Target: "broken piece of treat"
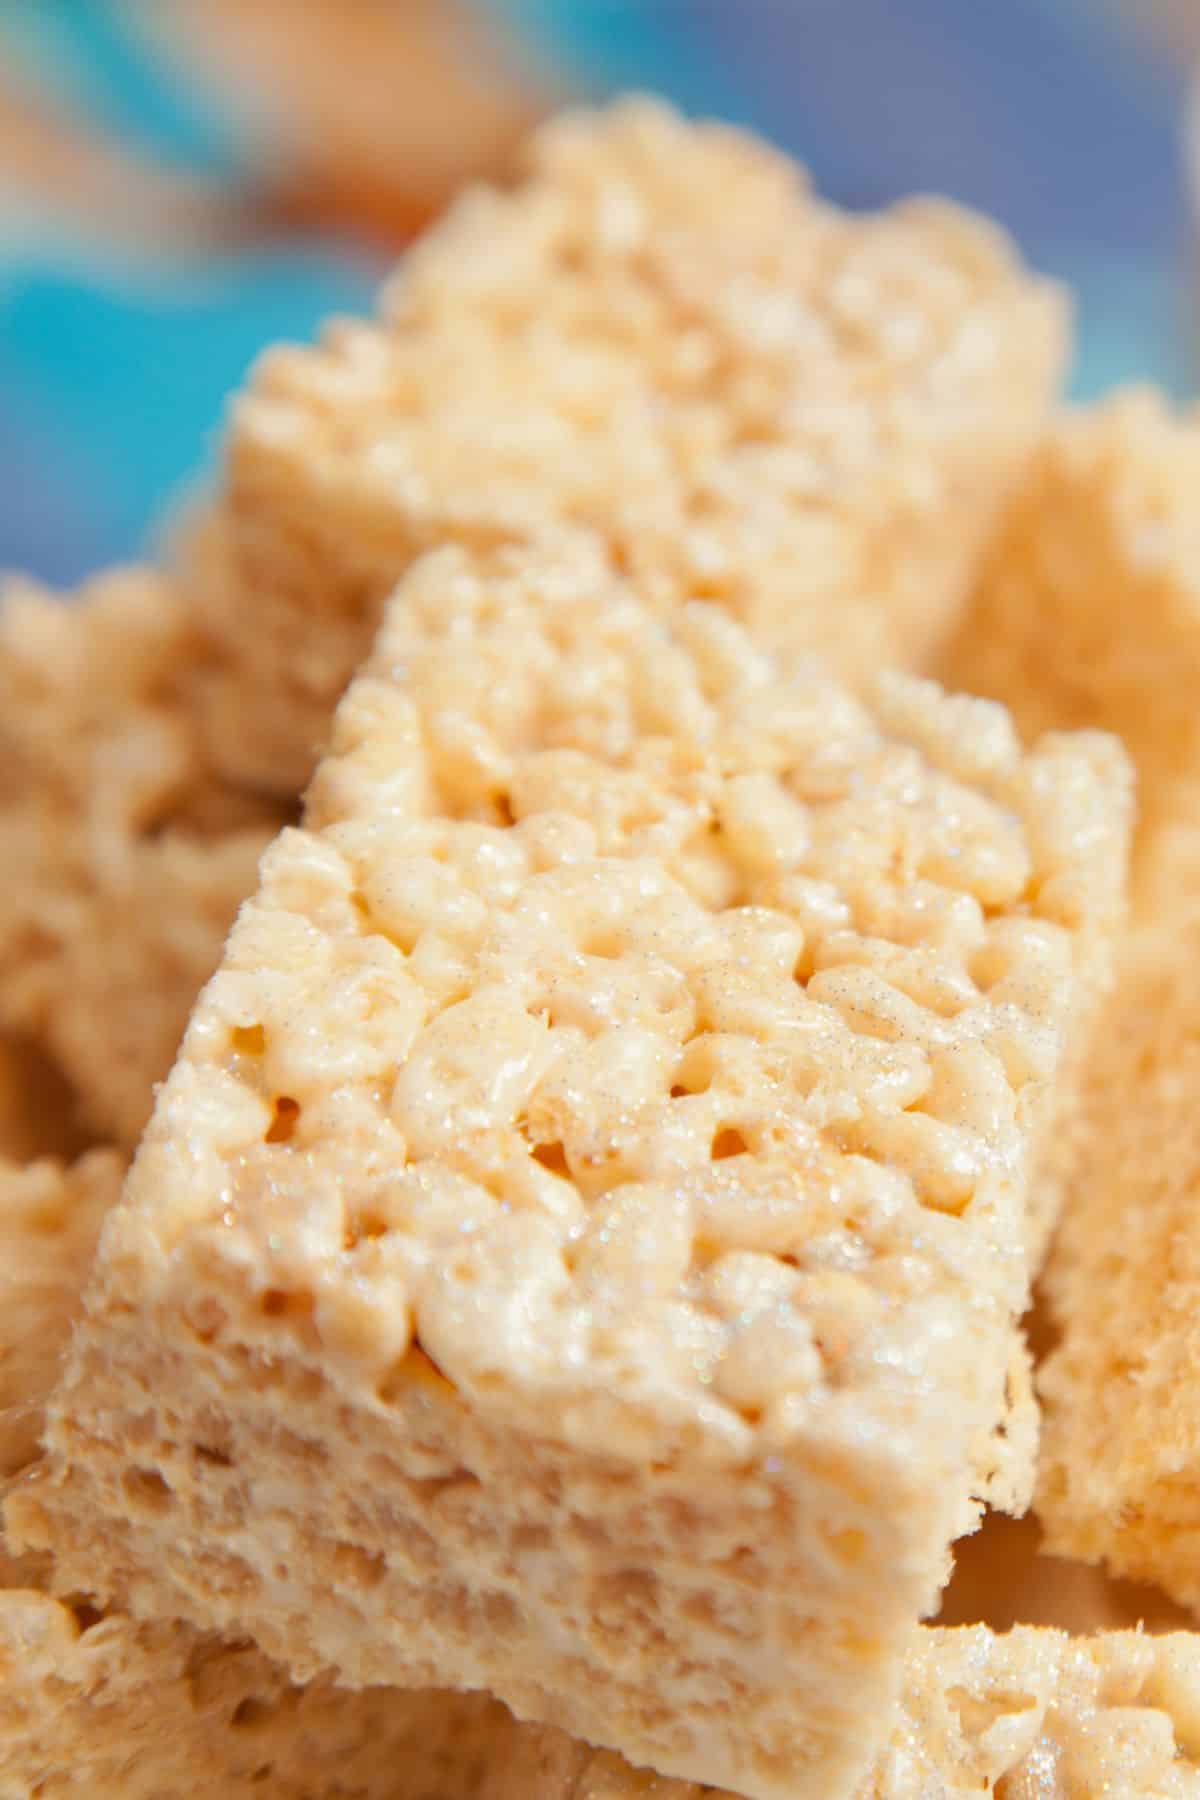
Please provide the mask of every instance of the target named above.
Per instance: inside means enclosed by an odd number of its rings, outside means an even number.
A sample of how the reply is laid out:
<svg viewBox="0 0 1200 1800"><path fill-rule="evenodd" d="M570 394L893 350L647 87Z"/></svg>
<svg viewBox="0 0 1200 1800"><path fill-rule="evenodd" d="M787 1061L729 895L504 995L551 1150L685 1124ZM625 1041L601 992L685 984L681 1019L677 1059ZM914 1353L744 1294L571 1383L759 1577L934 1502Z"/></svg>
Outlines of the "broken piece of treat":
<svg viewBox="0 0 1200 1800"><path fill-rule="evenodd" d="M174 585L150 569L126 569L96 579L68 604L28 584L9 582L0 603L0 858L21 876L0 889L0 1023L49 1052L76 1089L82 1114L96 1131L132 1147L148 1114L154 1082L168 1071L197 991L215 966L238 904L253 887L258 857L281 820L277 806L234 792L215 776L202 750L188 693L201 659L200 642Z"/></svg>
<svg viewBox="0 0 1200 1800"><path fill-rule="evenodd" d="M226 661L212 685L212 750L236 776L294 794L310 773L335 702L369 648L383 599L417 553L446 542L478 548L565 523L594 529L611 561L659 609L697 598L718 602L766 644L817 646L854 679L885 661L918 667L954 624L980 544L1021 467L1056 391L1065 353L1065 305L1057 289L1028 275L998 228L947 204L919 200L867 217L840 212L815 198L801 170L766 144L723 125L687 123L661 104L640 100L556 119L529 140L523 181L512 191L472 190L410 255L385 294L378 322L335 322L317 347L272 349L232 411L222 506L230 528L235 578L207 595L205 621Z"/></svg>
<svg viewBox="0 0 1200 1800"><path fill-rule="evenodd" d="M913 1624L935 1601L950 1544L991 1490L1018 1502L1030 1479L1029 1442L1012 1415L1018 1317L1029 1294L1027 1171L1077 1012L1094 1004L1121 909L1130 784L1120 747L1104 736L1050 736L1023 756L1003 710L895 675L860 704L816 662L774 662L718 607L693 604L661 619L584 539L473 556L452 549L423 561L393 601L373 659L344 703L301 830L280 837L201 1002L106 1238L66 1382L50 1410L50 1469L10 1503L18 1539L57 1553L55 1580L257 1640L302 1676L332 1666L352 1685L393 1681L489 1688L516 1708L666 1771L786 1800L851 1790L883 1739Z"/></svg>

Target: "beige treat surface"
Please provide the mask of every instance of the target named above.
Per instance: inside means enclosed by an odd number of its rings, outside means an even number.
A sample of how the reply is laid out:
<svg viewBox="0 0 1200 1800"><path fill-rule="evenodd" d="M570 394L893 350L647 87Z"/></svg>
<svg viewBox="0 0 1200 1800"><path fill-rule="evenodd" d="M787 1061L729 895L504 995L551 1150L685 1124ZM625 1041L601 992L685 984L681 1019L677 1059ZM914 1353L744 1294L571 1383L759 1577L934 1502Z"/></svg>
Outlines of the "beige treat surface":
<svg viewBox="0 0 1200 1800"><path fill-rule="evenodd" d="M1195 702L1200 676L1200 544L1194 526L1195 495L1200 488L1200 423L1174 417L1157 393L1131 390L1092 410L1065 415L1047 432L989 554L959 635L949 646L940 671L945 680L1005 702L1024 732L1053 727L1100 727L1117 732L1129 747L1138 773L1141 855L1152 855L1156 839L1184 813L1200 821L1200 808L1188 790L1200 784L1200 715Z"/></svg>
<svg viewBox="0 0 1200 1800"><path fill-rule="evenodd" d="M1111 739L1050 737L1023 757L1003 711L893 676L862 706L814 664L774 665L719 608L690 606L665 624L579 542L479 559L449 551L420 565L393 604L374 659L343 707L301 831L282 836L199 1009L109 1233L68 1381L51 1414L52 1473L12 1505L28 1543L55 1542L58 1580L256 1638L302 1675L332 1664L353 1684L391 1680L489 1687L520 1710L666 1769L788 1799L847 1790L877 1741L912 1623L933 1600L950 1542L989 1490L1019 1504L1031 1464L1014 1320L1027 1300L1025 1173L1076 1007L1092 1003L1121 901L1128 769Z"/></svg>
<svg viewBox="0 0 1200 1800"><path fill-rule="evenodd" d="M1050 1544L1064 1554L1106 1560L1115 1572L1156 1582L1193 1608L1200 1603L1200 1395L1196 1378L1200 1346L1196 1299L1200 1289L1200 1233L1196 1204L1200 1183L1200 991L1195 930L1177 924L1140 933L1104 1021L1088 1092L1087 1154L1070 1197L1045 1282L1062 1338L1041 1372L1046 1417L1039 1507Z"/></svg>
<svg viewBox="0 0 1200 1800"><path fill-rule="evenodd" d="M1064 307L1058 291L1029 277L997 229L944 203L914 202L875 216L847 216L815 199L797 166L764 144L722 125L692 124L648 100L561 117L531 137L515 191L471 191L408 257L384 297L379 321L333 324L317 348L271 350L232 413L224 501L236 577L206 594L204 622L229 656L213 694L213 751L238 775L294 792L308 776L339 694L368 650L383 599L417 552L450 541L478 548L566 523L594 528L610 559L658 609L696 598L717 601L766 643L821 647L855 678L889 660L916 667L953 625L982 537L1023 462L1056 387L1064 353ZM249 733L227 730L240 705L253 722Z"/></svg>
<svg viewBox="0 0 1200 1800"><path fill-rule="evenodd" d="M279 820L276 809L235 795L216 779L201 751L186 691L200 654L181 599L167 581L150 571L130 569L99 578L70 604L13 582L0 603L0 855L22 878L6 883L0 896L0 1022L51 1052L75 1088L85 1117L97 1132L133 1144L148 1114L152 1085L169 1067L194 997L215 965L238 903L253 887L258 856Z"/></svg>

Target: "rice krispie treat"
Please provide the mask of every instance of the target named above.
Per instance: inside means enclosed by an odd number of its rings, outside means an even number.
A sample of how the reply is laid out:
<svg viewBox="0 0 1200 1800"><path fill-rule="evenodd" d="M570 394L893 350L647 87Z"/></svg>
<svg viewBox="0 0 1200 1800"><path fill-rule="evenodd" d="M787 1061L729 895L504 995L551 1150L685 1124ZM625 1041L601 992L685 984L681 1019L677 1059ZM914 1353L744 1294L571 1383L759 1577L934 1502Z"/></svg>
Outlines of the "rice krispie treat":
<svg viewBox="0 0 1200 1800"><path fill-rule="evenodd" d="M1104 1022L1087 1094L1087 1147L1046 1275L1047 1292L1062 1338L1042 1369L1045 1425L1039 1508L1050 1546L1061 1553L1106 1562L1115 1572L1159 1583L1182 1602L1200 1607L1200 1328L1196 1315L1200 1285L1200 1114L1200 946L1194 920L1140 933Z"/></svg>
<svg viewBox="0 0 1200 1800"><path fill-rule="evenodd" d="M0 1024L48 1050L76 1088L89 1124L100 1134L133 1144L148 1113L153 1083L168 1070L194 997L214 967L238 903L253 888L258 856L280 821L279 809L234 793L215 777L200 747L188 693L202 655L181 598L168 581L149 570L129 569L96 580L70 605L23 584L10 583L0 606L0 858L22 874L0 889Z"/></svg>
<svg viewBox="0 0 1200 1800"><path fill-rule="evenodd" d="M238 578L208 596L206 623L229 657L214 687L214 750L238 776L294 793L310 771L336 699L369 648L382 600L418 550L448 542L481 547L564 522L594 528L616 569L629 572L656 609L699 597L723 605L764 643L821 647L852 678L886 660L917 667L953 624L979 544L1028 451L1059 381L1066 333L1062 296L1027 274L998 229L945 203L913 202L874 217L841 213L815 198L798 168L766 145L723 125L687 123L659 103L635 99L598 114L568 113L532 136L515 191L472 190L408 257L384 296L379 321L334 323L317 348L271 350L232 413L223 504L231 523ZM255 720L251 736L226 728L241 709ZM269 720L270 753L255 754Z"/></svg>
<svg viewBox="0 0 1200 1800"><path fill-rule="evenodd" d="M1156 392L1128 391L1091 410L1065 415L1047 432L984 565L971 606L939 669L944 680L1005 702L1024 731L1096 726L1118 732L1132 752L1138 775L1140 838L1143 853L1181 811L1199 820L1200 740L1200 543L1194 525L1195 496L1200 490L1200 423L1174 417Z"/></svg>
<svg viewBox="0 0 1200 1800"><path fill-rule="evenodd" d="M1076 1800L1107 1795L1124 1800L1191 1800L1200 1794L1200 1641L1190 1633L1150 1639L1132 1631L1073 1641L1061 1632L1021 1628L1001 1637L981 1627L953 1631L925 1630L907 1662L905 1686L890 1741L855 1800L975 1800L992 1794L1005 1800ZM656 1778L552 1731L514 1730L496 1752L478 1800L698 1800L722 1800L710 1787Z"/></svg>
<svg viewBox="0 0 1200 1800"><path fill-rule="evenodd" d="M897 675L860 705L815 663L771 661L720 608L693 604L663 623L583 540L539 551L429 557L396 596L372 663L350 690L300 830L283 833L196 1014L104 1243L85 1322L50 1420L51 1470L12 1502L19 1537L58 1552L57 1580L258 1641L302 1676L333 1666L351 1686L388 1681L489 1688L521 1711L666 1771L787 1799L849 1791L880 1741L913 1621L934 1603L949 1547L989 1492L1019 1505L1031 1465L1015 1322L1028 1297L1026 1170L1076 1012L1100 986L1122 894L1129 772L1112 739L1051 737L1023 757L1003 711Z"/></svg>
<svg viewBox="0 0 1200 1800"><path fill-rule="evenodd" d="M325 1679L298 1689L249 1644L231 1645L164 1622L144 1624L48 1596L46 1559L14 1558L0 1551L0 1797L5 1800L85 1794L94 1800L321 1800L468 1800L483 1779L497 1732L511 1733L511 1720L496 1703L473 1697L387 1692L346 1694ZM9 1477L35 1457L41 1412L80 1302L99 1227L120 1186L122 1159L97 1151L70 1167L46 1160L27 1167L0 1161L0 1476Z"/></svg>

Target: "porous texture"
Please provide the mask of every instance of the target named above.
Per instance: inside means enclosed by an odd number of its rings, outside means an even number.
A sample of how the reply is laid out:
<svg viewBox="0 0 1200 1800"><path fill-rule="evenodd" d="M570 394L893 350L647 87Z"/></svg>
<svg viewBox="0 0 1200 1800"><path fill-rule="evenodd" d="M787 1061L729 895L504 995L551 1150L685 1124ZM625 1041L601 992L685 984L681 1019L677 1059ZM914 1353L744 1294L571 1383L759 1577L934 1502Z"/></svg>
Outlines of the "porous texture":
<svg viewBox="0 0 1200 1800"><path fill-rule="evenodd" d="M49 1052L70 1080L91 1130L131 1146L148 1114L154 1082L168 1070L196 993L215 966L238 903L253 888L258 857L280 820L279 808L236 793L216 777L199 741L190 695L203 658L182 599L169 582L150 571L130 569L100 578L69 604L24 584L10 583L0 598L0 858L20 875L0 891L0 1024Z"/></svg>
<svg viewBox="0 0 1200 1800"><path fill-rule="evenodd" d="M1200 785L1200 546L1194 526L1195 497L1200 488L1200 423L1173 415L1160 395L1137 389L1056 421L1039 447L983 567L972 602L939 670L945 680L1004 702L1026 733L1057 727L1098 727L1118 732L1131 752L1138 775L1140 852L1152 854L1155 838L1183 812L1200 816L1192 791Z"/></svg>
<svg viewBox="0 0 1200 1800"><path fill-rule="evenodd" d="M1001 232L946 204L922 201L869 217L842 214L815 199L799 169L764 144L724 126L686 123L659 104L633 100L600 114L566 114L533 136L514 191L473 190L411 255L385 294L378 323L334 323L317 348L271 350L232 412L223 505L231 526L235 578L212 593L205 621L229 658L212 694L214 751L240 776L296 791L308 774L336 699L367 651L384 597L418 551L451 541L472 547L516 540L563 521L595 530L615 569L630 572L648 601L662 610L696 597L719 602L767 644L819 646L854 678L887 659L916 667L952 626L983 534L1026 456L1058 381L1066 333L1061 295L1026 275ZM226 730L241 705L257 721L250 735Z"/></svg>
<svg viewBox="0 0 1200 1800"><path fill-rule="evenodd" d="M1195 920L1189 928L1146 929L1133 949L1101 1032L1087 1093L1087 1149L1046 1274L1047 1294L1061 1335L1041 1374L1046 1427L1039 1507L1050 1545L1063 1554L1105 1560L1115 1572L1157 1582L1183 1602L1200 1606L1200 1311L1200 1222L1196 1213L1200 1179L1200 987Z"/></svg>
<svg viewBox="0 0 1200 1800"><path fill-rule="evenodd" d="M1123 1800L1184 1800L1200 1794L1200 1644L1188 1633L1153 1639L1129 1631L1077 1642L1059 1632L1018 1629L1004 1637L979 1629L925 1631L907 1663L905 1686L890 1741L855 1800L974 1800L991 1794L1001 1800L1082 1800L1106 1795ZM713 1789L656 1777L555 1733L525 1730L498 1747L478 1800L719 1800Z"/></svg>
<svg viewBox="0 0 1200 1800"><path fill-rule="evenodd" d="M1111 739L1051 737L1023 757L1003 711L893 676L862 706L812 663L775 664L719 609L695 604L660 622L584 541L478 558L449 550L422 563L394 601L373 662L346 700L302 830L283 834L196 1015L116 1215L49 1432L53 1467L12 1503L19 1536L58 1549L56 1579L255 1638L304 1676L331 1664L353 1685L390 1680L488 1687L519 1710L668 1770L767 1796L848 1790L879 1740L911 1626L941 1583L948 1545L990 1488L1018 1503L1031 1463L1014 1320L1027 1301L1026 1170L1077 1003L1091 1002L1120 910L1129 771Z"/></svg>

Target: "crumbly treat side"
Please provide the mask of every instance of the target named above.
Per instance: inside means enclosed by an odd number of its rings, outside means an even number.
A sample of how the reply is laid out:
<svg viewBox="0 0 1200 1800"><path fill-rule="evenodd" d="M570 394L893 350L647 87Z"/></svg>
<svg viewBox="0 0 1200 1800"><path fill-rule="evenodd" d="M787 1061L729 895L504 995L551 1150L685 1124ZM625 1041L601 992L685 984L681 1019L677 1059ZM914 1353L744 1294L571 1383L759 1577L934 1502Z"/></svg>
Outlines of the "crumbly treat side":
<svg viewBox="0 0 1200 1800"><path fill-rule="evenodd" d="M1132 754L1138 775L1141 854L1149 858L1162 831L1178 826L1181 813L1200 821L1200 808L1189 791L1200 785L1200 717L1194 700L1200 680L1200 547L1194 525L1195 494L1200 490L1200 422L1174 416L1157 393L1135 390L1056 421L1040 445L987 557L960 632L944 654L941 678L1004 702L1025 732L1059 727L1098 727L1119 733Z"/></svg>
<svg viewBox="0 0 1200 1800"><path fill-rule="evenodd" d="M449 541L479 548L565 523L594 529L609 558L661 609L698 597L723 605L765 643L819 647L855 678L886 660L916 667L953 625L979 545L1025 458L1056 388L1064 354L1064 305L1057 290L1028 276L997 229L944 203L914 202L877 216L849 216L819 202L791 161L728 126L687 123L656 102L636 101L557 119L530 139L523 180L513 191L472 190L409 256L385 294L378 322L335 323L317 348L271 350L232 412L223 507L231 533L234 576L206 595L205 623L228 654L227 672L212 682L213 749L237 775L294 791L306 780L338 697L368 649L383 599L417 552ZM250 693L256 725L248 736L225 728Z"/></svg>
<svg viewBox="0 0 1200 1800"><path fill-rule="evenodd" d="M196 993L215 966L238 903L253 888L258 857L281 819L277 806L235 793L216 777L201 747L190 690L203 658L183 601L171 583L149 570L129 569L98 579L68 604L31 587L10 583L0 602L0 856L22 875L0 893L0 1023L49 1052L71 1081L90 1127L131 1147L148 1115L153 1085L170 1066Z"/></svg>
<svg viewBox="0 0 1200 1800"><path fill-rule="evenodd" d="M1195 923L1166 922L1143 930L1128 958L1102 1030L1088 1088L1086 1151L1047 1270L1045 1286L1061 1337L1040 1374L1046 1420L1039 1507L1050 1545L1063 1554L1104 1561L1117 1573L1156 1582L1187 1605L1200 1606L1200 1415L1196 1374L1199 1356L1200 1232L1196 1219L1200 1148L1196 1095L1200 1087L1200 990Z"/></svg>
<svg viewBox="0 0 1200 1800"><path fill-rule="evenodd" d="M1018 1497L1029 1476L1027 1442L1003 1426L1019 1380L1014 1321L1027 1299L1025 1176L1077 998L1094 984L1121 901L1128 769L1111 739L1052 736L1023 756L1002 710L892 676L862 705L812 663L775 664L717 607L694 605L660 620L584 540L478 557L450 550L425 560L395 599L373 660L344 703L301 830L279 839L194 1020L112 1224L49 1434L51 1469L12 1504L27 1543L55 1542L58 1580L254 1637L301 1675L332 1665L353 1685L393 1680L490 1688L518 1710L662 1768L770 1796L846 1792L881 1734L910 1628L943 1579L947 1547L991 1487Z"/></svg>

